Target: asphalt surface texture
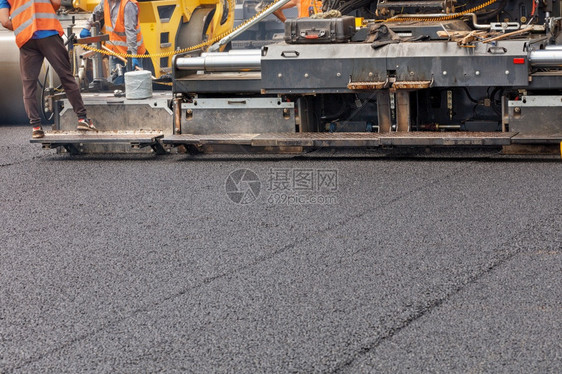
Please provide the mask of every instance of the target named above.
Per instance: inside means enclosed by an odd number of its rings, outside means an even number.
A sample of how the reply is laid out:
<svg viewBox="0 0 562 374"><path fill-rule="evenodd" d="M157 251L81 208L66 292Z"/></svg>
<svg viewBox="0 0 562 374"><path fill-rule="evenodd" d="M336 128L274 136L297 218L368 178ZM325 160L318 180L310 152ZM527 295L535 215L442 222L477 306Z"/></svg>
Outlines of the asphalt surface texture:
<svg viewBox="0 0 562 374"><path fill-rule="evenodd" d="M533 158L506 158L494 154L467 158L459 155L432 157L375 157L368 152L313 152L302 156L186 155L69 156L29 143L30 127L2 126L0 130L1 229L0 246L0 373L562 373L562 163L559 157Z"/></svg>

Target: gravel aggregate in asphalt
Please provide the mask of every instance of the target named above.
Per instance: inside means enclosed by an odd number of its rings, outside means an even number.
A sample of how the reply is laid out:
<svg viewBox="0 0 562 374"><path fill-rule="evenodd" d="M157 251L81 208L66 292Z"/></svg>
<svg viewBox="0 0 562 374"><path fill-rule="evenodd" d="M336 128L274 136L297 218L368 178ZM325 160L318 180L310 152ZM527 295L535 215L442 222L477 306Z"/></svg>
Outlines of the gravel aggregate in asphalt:
<svg viewBox="0 0 562 374"><path fill-rule="evenodd" d="M557 158L523 159L484 154L476 158L463 159L458 151L441 157L375 158L369 151L341 152L318 151L301 157L285 156L89 156L69 157L28 143L28 127L0 126L0 201L2 213L0 260L0 373L153 372L229 373L390 372L558 372L562 371L561 203L562 162ZM261 190L256 202L244 205L232 203L224 188L230 172L247 168L259 176ZM317 176L320 171L336 171L337 189L316 186L312 191L273 191L272 187L285 172ZM284 194L309 198L321 196L333 199L324 204L292 204L275 198Z"/></svg>

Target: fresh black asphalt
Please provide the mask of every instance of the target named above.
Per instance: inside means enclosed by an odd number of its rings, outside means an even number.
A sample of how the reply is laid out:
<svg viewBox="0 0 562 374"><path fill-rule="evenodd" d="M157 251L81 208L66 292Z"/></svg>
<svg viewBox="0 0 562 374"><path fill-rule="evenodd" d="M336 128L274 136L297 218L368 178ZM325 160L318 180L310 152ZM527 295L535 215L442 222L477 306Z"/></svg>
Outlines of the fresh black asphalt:
<svg viewBox="0 0 562 374"><path fill-rule="evenodd" d="M184 154L98 157L57 154L29 142L29 127L4 126L0 128L0 373L443 373L557 373L562 372L562 161L557 157L523 159L494 156L380 158L365 152L319 152L301 156L190 156ZM259 197L235 204L225 188L230 173L245 168L259 177ZM252 179L235 184L242 191L251 191Z"/></svg>

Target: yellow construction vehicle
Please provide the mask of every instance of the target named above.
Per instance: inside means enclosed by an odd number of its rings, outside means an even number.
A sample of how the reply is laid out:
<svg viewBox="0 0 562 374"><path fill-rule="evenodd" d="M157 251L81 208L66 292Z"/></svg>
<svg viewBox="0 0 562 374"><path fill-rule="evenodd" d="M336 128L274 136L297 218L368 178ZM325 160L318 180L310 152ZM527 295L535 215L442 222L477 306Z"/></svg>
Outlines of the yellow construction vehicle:
<svg viewBox="0 0 562 374"><path fill-rule="evenodd" d="M139 0L139 20L144 42L154 67L154 71L157 78L171 69L171 57L175 51L193 46L227 33L232 30L234 22L234 16L235 0ZM100 0L74 0L71 5L76 9L91 12L98 4Z"/></svg>

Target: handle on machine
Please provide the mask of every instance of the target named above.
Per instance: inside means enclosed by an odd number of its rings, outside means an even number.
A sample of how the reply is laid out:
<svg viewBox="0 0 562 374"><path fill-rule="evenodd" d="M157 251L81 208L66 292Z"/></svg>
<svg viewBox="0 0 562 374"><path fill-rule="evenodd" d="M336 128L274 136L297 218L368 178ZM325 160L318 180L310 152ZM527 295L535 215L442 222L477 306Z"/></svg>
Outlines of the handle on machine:
<svg viewBox="0 0 562 374"><path fill-rule="evenodd" d="M326 30L319 30L311 29L313 30L309 30L301 32L301 37L305 38L306 39L318 39L324 37L326 34Z"/></svg>
<svg viewBox="0 0 562 374"><path fill-rule="evenodd" d="M296 58L301 54L297 51L283 51L281 54L282 57L289 58Z"/></svg>

